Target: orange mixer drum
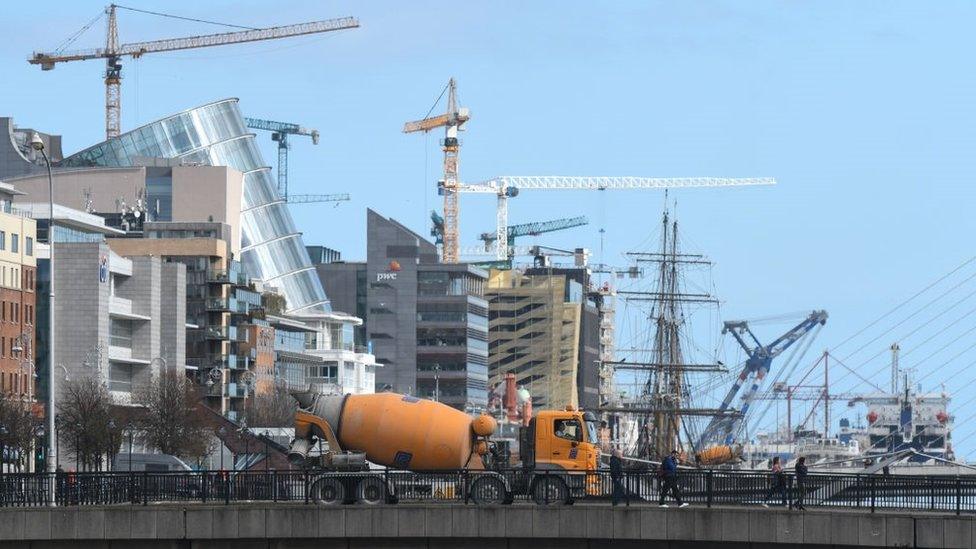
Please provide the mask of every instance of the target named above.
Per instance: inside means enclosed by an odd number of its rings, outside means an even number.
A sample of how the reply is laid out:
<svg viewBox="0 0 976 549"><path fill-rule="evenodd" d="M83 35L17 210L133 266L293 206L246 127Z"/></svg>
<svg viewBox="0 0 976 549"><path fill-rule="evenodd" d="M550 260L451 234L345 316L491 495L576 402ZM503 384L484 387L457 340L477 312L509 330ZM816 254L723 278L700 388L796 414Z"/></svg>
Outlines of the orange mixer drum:
<svg viewBox="0 0 976 549"><path fill-rule="evenodd" d="M363 451L371 462L399 469L421 470L442 470L465 468L479 469L483 467L480 457L472 451L472 417L449 406L432 401L393 393L318 397L313 412L333 425L338 440L345 450Z"/></svg>

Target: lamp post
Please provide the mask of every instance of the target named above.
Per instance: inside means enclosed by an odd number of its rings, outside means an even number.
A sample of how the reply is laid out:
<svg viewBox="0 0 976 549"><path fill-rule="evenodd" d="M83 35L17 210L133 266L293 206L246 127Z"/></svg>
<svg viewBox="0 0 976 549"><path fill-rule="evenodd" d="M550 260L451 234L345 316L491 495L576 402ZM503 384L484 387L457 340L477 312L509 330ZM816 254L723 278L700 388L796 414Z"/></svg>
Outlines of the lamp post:
<svg viewBox="0 0 976 549"><path fill-rule="evenodd" d="M220 470L223 471L224 469L224 447L223 438L226 434L226 430L224 426L220 426L217 431L219 444L220 464Z"/></svg>
<svg viewBox="0 0 976 549"><path fill-rule="evenodd" d="M126 429L128 436L129 447L128 450L128 471L131 472L132 470L132 459L133 447L134 427L131 423L127 423Z"/></svg>
<svg viewBox="0 0 976 549"><path fill-rule="evenodd" d="M0 476L4 473L5 469L6 455L6 437L9 431L6 426L0 424Z"/></svg>
<svg viewBox="0 0 976 549"><path fill-rule="evenodd" d="M40 152L46 164L49 187L49 217L48 222L49 276L48 329L48 371L49 375L48 386L47 431L53 435L49 437L46 468L50 478L48 485L48 500L51 505L55 505L56 488L54 478L57 449L54 420L56 405L56 393L54 368L57 363L55 352L55 304L54 237L55 227L53 205L53 177L50 160L45 150L44 143L35 131L31 138L31 147L36 151Z"/></svg>
<svg viewBox="0 0 976 549"><path fill-rule="evenodd" d="M107 465L106 470L111 470L110 467L114 470L114 463L109 463L110 461L114 461L114 456L112 455L114 451L113 445L114 439L114 432L116 428L116 423L111 417L108 423L109 437L109 447L106 448L107 454L106 459Z"/></svg>
<svg viewBox="0 0 976 549"><path fill-rule="evenodd" d="M60 467L60 455L59 450L59 438L60 430L62 429L64 421L60 415L55 415L54 422L56 431L53 436L56 446L56 454L58 459L56 463L56 469Z"/></svg>
<svg viewBox="0 0 976 549"><path fill-rule="evenodd" d="M435 402L439 402L440 395L439 386L439 374L441 370L441 367L439 363L435 363L433 367L434 375L435 386L434 397Z"/></svg>
<svg viewBox="0 0 976 549"><path fill-rule="evenodd" d="M270 470L270 431L267 429L264 433L265 441L265 452L266 472Z"/></svg>

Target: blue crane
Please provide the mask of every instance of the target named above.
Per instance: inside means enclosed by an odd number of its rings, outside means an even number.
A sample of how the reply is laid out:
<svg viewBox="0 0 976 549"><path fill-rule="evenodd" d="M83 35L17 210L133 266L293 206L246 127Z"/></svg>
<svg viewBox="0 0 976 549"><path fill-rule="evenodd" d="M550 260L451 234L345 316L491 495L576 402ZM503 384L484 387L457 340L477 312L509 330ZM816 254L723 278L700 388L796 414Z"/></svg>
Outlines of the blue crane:
<svg viewBox="0 0 976 549"><path fill-rule="evenodd" d="M246 126L250 128L272 132L272 140L278 142L278 167L277 172L279 196L288 200L288 184L287 180L288 162L288 151L290 147L288 135L299 135L311 137L313 144L317 145L319 140L319 134L317 130L305 128L297 124L250 118L245 118Z"/></svg>
<svg viewBox="0 0 976 549"><path fill-rule="evenodd" d="M718 413L710 422L700 437L698 447L702 448L705 444L714 443L723 439L724 444L732 444L738 427L744 419L765 376L770 371L772 360L817 327L825 324L828 316L825 310L814 310L805 319L768 345L763 345L750 329L747 321L726 321L722 333L731 333L739 345L744 349L748 356L741 372L718 409ZM750 376L753 376L753 384L742 398L743 403L739 414L734 417L728 417L725 413Z"/></svg>
<svg viewBox="0 0 976 549"><path fill-rule="evenodd" d="M507 242L509 249L514 245L515 238L525 236L535 236L545 233L563 230L588 224L588 219L584 216L577 217L558 219L553 220L512 225L507 227ZM486 250L490 248L490 244L496 240L497 236L497 232L486 232L481 234L479 238L485 243Z"/></svg>

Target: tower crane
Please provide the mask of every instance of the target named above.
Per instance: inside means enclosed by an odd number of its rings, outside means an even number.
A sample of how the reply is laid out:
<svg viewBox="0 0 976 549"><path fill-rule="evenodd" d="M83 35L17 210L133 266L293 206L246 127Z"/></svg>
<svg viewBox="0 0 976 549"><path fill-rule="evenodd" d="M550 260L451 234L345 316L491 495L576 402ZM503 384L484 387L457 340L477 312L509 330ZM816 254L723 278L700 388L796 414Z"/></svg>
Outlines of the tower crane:
<svg viewBox="0 0 976 549"><path fill-rule="evenodd" d="M277 184L279 196L288 200L288 152L290 145L288 135L297 135L311 137L313 145L318 145L320 133L314 129L308 129L297 124L250 118L245 118L245 122L248 128L272 132L272 140L278 142L278 153Z"/></svg>
<svg viewBox="0 0 976 549"><path fill-rule="evenodd" d="M303 194L289 195L286 200L290 204L322 203L331 202L337 203L351 200L349 193L341 193L339 194Z"/></svg>
<svg viewBox="0 0 976 549"><path fill-rule="evenodd" d="M507 245L510 249L514 244L516 238L526 236L536 236L546 233L564 230L571 228L587 225L590 221L584 216L558 219L548 221L534 222L512 225L508 226L507 231ZM497 231L482 233L479 238L485 243L485 250L490 251L491 243L497 241Z"/></svg>
<svg viewBox="0 0 976 549"><path fill-rule="evenodd" d="M723 400L716 414L702 433L699 440L699 447L721 440L725 444L732 444L735 433L749 409L765 376L769 372L772 360L816 328L825 324L828 316L825 310L814 310L802 321L768 345L763 345L751 330L747 321L725 321L722 333L731 333L736 342L744 349L748 356L740 373ZM740 412L736 417L727 417L723 414L730 406L733 400L750 376L753 376L753 383L742 398L743 402Z"/></svg>
<svg viewBox="0 0 976 549"><path fill-rule="evenodd" d="M233 25L225 25L245 29L240 31L123 44L119 43L116 10L120 9L180 19L188 18L148 11L114 4L110 4L101 15L94 19L53 52L35 52L28 60L29 64L40 65L43 70L51 70L59 63L97 59L106 59L106 68L104 79L106 90L106 138L110 139L119 136L121 125L121 99L120 90L122 75L122 58L128 56L136 59L145 54L225 45L276 39L355 28L359 26L357 18L349 17L264 28L252 28ZM107 16L105 48L72 52L63 50L103 16ZM223 25L209 21L194 20L200 22Z"/></svg>
<svg viewBox="0 0 976 549"><path fill-rule="evenodd" d="M714 187L722 187L756 185L772 185L776 183L775 179L766 177L754 178L726 178L710 177L676 178L620 177L531 176L500 176L478 183L460 185L460 192L494 194L497 198L496 258L505 259L508 254L508 241L504 236L508 231L508 199L517 196L521 190L611 190Z"/></svg>
<svg viewBox="0 0 976 549"><path fill-rule="evenodd" d="M443 180L438 182L438 191L443 197L443 235L442 260L446 263L457 263L459 258L459 218L460 210L458 201L460 152L460 143L457 132L464 130L466 122L470 119L469 109L457 106L456 81L451 77L445 89L447 96L447 108L444 114L426 117L420 120L406 123L403 129L404 133L422 132L426 133L441 127L445 128L445 137L442 144L444 154L443 169Z"/></svg>

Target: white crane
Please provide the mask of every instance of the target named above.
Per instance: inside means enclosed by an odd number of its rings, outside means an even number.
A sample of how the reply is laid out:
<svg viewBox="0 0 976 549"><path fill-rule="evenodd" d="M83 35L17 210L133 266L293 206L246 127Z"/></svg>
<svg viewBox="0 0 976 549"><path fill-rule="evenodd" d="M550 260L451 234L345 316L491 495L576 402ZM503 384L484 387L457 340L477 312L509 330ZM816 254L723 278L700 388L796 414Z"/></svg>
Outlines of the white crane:
<svg viewBox="0 0 976 549"><path fill-rule="evenodd" d="M747 178L696 177L684 178L615 177L593 176L500 176L479 183L459 185L459 191L467 193L485 193L497 195L497 218L496 257L500 260L508 258L508 245L506 236L508 232L508 198L517 196L520 190L613 190L747 186L756 185L775 185L777 180L769 177Z"/></svg>

